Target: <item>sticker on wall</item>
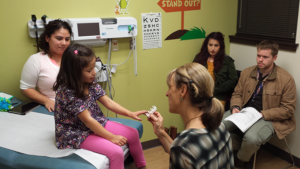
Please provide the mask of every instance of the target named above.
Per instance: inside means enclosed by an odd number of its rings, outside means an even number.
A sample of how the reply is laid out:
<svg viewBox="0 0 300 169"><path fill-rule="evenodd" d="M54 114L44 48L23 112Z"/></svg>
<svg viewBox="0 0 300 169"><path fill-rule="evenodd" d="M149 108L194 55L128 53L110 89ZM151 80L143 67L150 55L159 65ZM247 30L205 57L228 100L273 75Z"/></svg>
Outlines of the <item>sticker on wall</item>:
<svg viewBox="0 0 300 169"><path fill-rule="evenodd" d="M162 18L161 13L143 13L142 16L142 27L143 45L143 49L161 48L162 46L162 31L161 22Z"/></svg>
<svg viewBox="0 0 300 169"><path fill-rule="evenodd" d="M160 0L157 4L166 12L181 12L181 29L174 32L169 35L165 40L171 40L175 39L188 40L194 39L205 38L205 33L206 33L202 27L201 28L201 29L197 27L191 28L190 30L184 29L184 12L187 11L196 10L200 10L201 8L201 0Z"/></svg>
<svg viewBox="0 0 300 169"><path fill-rule="evenodd" d="M117 4L115 7L115 11L114 9L116 15L129 15L128 11L127 7L128 9L129 1L131 0L116 0Z"/></svg>

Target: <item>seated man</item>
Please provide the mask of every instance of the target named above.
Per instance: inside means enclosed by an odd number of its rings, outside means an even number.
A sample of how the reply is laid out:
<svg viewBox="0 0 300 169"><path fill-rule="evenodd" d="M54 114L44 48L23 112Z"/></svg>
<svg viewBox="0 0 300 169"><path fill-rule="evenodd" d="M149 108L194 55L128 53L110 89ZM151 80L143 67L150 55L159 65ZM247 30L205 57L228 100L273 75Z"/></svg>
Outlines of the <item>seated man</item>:
<svg viewBox="0 0 300 169"><path fill-rule="evenodd" d="M242 134L236 126L230 121L223 121L230 132L233 142L233 148L237 153L235 160L235 167L242 168L246 162L250 161L251 156L259 149L262 144L264 144L276 133L279 139L282 139L295 129L296 125L294 114L296 102L296 86L293 77L286 71L282 68L276 65L274 62L277 58L278 49L279 47L277 43L267 40L263 40L257 47L257 58L256 56L257 65L248 68L242 71L237 85L232 95L230 109L230 111L225 112L223 119L232 114L240 112L241 108L248 107L254 107L263 117L244 133Z"/></svg>

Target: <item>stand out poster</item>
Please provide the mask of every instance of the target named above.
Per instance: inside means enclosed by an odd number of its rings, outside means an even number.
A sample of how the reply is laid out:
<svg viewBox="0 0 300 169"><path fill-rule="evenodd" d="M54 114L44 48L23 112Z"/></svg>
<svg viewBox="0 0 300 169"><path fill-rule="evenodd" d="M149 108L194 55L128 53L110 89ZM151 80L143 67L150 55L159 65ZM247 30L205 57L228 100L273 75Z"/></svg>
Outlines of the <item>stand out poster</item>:
<svg viewBox="0 0 300 169"><path fill-rule="evenodd" d="M170 34L165 40L171 40L175 39L186 40L196 39L205 38L205 34L206 34L205 30L201 27L201 29L197 27L191 28L190 30L184 29L184 17L185 19L184 13L187 11L196 10L200 10L201 8L201 0L159 0L158 4L166 13L173 12L181 12L181 29L178 30Z"/></svg>
<svg viewBox="0 0 300 169"><path fill-rule="evenodd" d="M161 48L162 46L162 27L161 25L162 17L161 13L143 13L142 16L142 27L143 45L143 49Z"/></svg>

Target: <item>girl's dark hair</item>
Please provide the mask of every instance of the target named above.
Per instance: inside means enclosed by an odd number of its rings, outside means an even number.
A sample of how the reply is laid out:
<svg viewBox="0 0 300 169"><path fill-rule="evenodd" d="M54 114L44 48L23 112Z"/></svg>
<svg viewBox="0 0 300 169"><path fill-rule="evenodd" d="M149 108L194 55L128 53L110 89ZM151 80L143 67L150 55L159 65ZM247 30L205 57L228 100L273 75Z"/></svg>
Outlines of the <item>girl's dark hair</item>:
<svg viewBox="0 0 300 169"><path fill-rule="evenodd" d="M84 68L92 61L95 56L94 52L89 48L85 46L78 44L71 44L64 52L62 57L60 70L57 77L56 82L55 82L53 87L54 91L57 91L58 87L62 85L64 85L69 89L71 89L75 91L75 93L76 97L80 98L84 98L85 96L84 91L86 84L82 82L82 73Z"/></svg>
<svg viewBox="0 0 300 169"><path fill-rule="evenodd" d="M198 63L188 63L170 72L167 78L167 84L170 85L172 80L176 84L176 88L180 88L182 85L186 85L191 100L191 104L198 107L201 112L202 109L203 113L201 116L201 120L205 127L209 130L213 130L219 127L220 123L221 123L224 111L224 108L221 102L217 99L213 97L214 85L214 81L208 71L205 67Z"/></svg>
<svg viewBox="0 0 300 169"><path fill-rule="evenodd" d="M45 54L48 54L49 52L49 44L46 40L46 37L48 37L50 38L53 33L58 30L62 28L67 29L69 32L70 36L73 36L73 33L71 28L69 24L65 21L58 19L51 21L45 26L45 30L44 31L41 35L39 39L39 41L38 45L40 49L42 49Z"/></svg>
<svg viewBox="0 0 300 169"><path fill-rule="evenodd" d="M225 55L225 47L223 34L220 32L213 32L208 35L203 43L202 47L201 48L200 53L198 53L195 57L193 62L196 62L201 64L205 66L207 64L207 60L210 55L207 48L208 43L210 39L213 39L218 41L220 45L220 49L218 53L216 55L214 59L214 69L217 73L222 67L223 62Z"/></svg>

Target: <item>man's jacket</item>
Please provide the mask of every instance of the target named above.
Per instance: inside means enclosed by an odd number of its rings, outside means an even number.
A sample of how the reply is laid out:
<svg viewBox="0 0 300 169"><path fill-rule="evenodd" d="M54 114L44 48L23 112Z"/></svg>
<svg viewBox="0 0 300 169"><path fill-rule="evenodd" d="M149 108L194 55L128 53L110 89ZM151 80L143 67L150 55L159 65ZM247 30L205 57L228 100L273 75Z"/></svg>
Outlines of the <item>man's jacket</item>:
<svg viewBox="0 0 300 169"><path fill-rule="evenodd" d="M286 135L295 130L296 126L296 123L294 115L296 103L296 88L294 80L292 76L286 71L274 63L274 67L272 72L267 78L263 80L263 92L262 96L263 104L263 110L260 112L263 114L266 121L271 121L278 137L280 139L284 138ZM235 105L241 108L247 103L252 96L258 82L256 78L258 67L256 66L252 66L242 71L240 76L239 81L232 95L231 102L231 107Z"/></svg>

